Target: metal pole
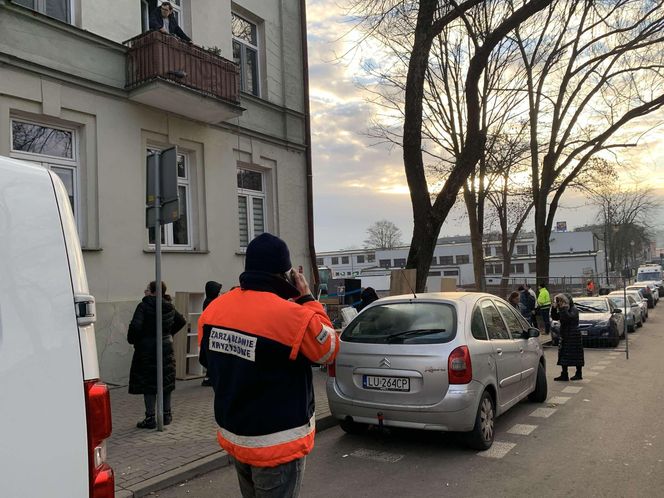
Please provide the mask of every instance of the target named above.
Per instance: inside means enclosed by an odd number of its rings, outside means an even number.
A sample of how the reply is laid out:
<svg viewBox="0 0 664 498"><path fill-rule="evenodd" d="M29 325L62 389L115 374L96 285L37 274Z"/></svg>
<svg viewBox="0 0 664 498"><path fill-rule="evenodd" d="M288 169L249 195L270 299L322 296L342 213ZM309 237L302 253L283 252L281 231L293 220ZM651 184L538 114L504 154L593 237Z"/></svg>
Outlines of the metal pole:
<svg viewBox="0 0 664 498"><path fill-rule="evenodd" d="M629 343L626 318L625 316L624 319L624 333L625 339L626 355L626 359L629 359ZM625 276L623 276L624 310L625 314L626 315L627 309L629 304L627 301Z"/></svg>
<svg viewBox="0 0 664 498"><path fill-rule="evenodd" d="M156 308L156 330L157 376L157 427L158 431L163 431L163 376L162 325L162 296L161 273L161 203L160 180L160 153L156 153L155 182L155 216L156 220L155 233L155 264L157 301Z"/></svg>

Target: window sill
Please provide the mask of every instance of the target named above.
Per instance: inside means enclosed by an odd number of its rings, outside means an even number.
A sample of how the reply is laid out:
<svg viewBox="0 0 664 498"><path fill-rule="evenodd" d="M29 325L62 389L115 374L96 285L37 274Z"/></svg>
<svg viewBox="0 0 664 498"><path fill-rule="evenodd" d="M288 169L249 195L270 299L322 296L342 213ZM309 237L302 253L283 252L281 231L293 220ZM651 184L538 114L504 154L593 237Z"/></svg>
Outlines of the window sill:
<svg viewBox="0 0 664 498"><path fill-rule="evenodd" d="M208 254L211 252L208 250L187 249L167 248L163 248L162 246L161 253L190 254ZM155 249L144 249L143 252L147 254L153 254L156 252Z"/></svg>
<svg viewBox="0 0 664 498"><path fill-rule="evenodd" d="M100 247L88 247L82 246L81 248L83 252L100 252L104 250Z"/></svg>

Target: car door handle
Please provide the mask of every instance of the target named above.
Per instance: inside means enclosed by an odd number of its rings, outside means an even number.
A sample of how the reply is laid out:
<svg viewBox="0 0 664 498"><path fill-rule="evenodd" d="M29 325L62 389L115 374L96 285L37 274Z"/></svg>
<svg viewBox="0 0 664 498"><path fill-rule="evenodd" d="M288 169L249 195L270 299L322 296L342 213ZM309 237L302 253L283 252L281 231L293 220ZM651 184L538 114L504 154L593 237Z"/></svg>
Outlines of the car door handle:
<svg viewBox="0 0 664 498"><path fill-rule="evenodd" d="M502 355L502 348L496 348L496 352L498 355Z"/></svg>

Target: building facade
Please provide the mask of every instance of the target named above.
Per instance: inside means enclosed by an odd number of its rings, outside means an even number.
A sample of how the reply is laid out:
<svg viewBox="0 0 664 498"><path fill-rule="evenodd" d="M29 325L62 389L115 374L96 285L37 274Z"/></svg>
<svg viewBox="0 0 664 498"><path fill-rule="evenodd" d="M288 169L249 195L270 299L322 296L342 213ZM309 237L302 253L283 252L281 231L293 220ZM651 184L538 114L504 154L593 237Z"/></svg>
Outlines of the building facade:
<svg viewBox="0 0 664 498"><path fill-rule="evenodd" d="M304 27L301 0L270 2L259 0L171 0L181 28L194 40L192 45L160 32L147 32L149 11L157 7L157 2L118 0L111 5L91 0L0 0L0 150L0 154L39 163L57 173L66 184L79 229L91 291L97 299L97 340L102 377L113 384L126 382L132 351L126 341L127 326L146 285L155 275L154 253L155 231L145 229L146 154L176 145L180 219L162 230L162 274L171 294L189 293L193 309L200 305L205 281L218 280L229 290L242 270L244 249L252 237L269 230L289 242L292 260L309 272L311 237L307 206L309 198L307 147Z"/></svg>
<svg viewBox="0 0 664 498"><path fill-rule="evenodd" d="M371 286L380 291L388 291L390 286L389 277L390 271L394 269L405 268L409 250L408 246L391 249L382 249L346 250L317 253L317 265L328 267L332 278L361 278L363 286ZM596 278L605 274L605 261L603 248L592 232L552 232L550 240L551 257L550 262L550 277L555 278ZM469 236L457 236L440 238L434 251L427 283L429 289L439 289L440 277L456 278L458 286L471 286L475 284L474 268L472 258L472 248ZM536 261L535 240L532 234L524 234L516 243L509 273L510 278L534 282L536 275ZM486 280L488 285L499 284L503 273L502 250L499 241L487 241L484 246Z"/></svg>

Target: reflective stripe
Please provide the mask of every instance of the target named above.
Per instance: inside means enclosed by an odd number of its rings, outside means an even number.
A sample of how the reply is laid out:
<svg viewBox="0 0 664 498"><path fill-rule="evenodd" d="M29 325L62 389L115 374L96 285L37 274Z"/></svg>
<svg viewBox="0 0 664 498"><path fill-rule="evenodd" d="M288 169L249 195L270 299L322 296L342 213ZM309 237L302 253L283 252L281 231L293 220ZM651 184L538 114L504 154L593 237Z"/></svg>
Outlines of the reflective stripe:
<svg viewBox="0 0 664 498"><path fill-rule="evenodd" d="M252 448L235 445L224 439L220 432L217 433L217 439L222 448L239 461L253 466L264 467L274 467L303 457L310 453L314 446L314 442L315 430L304 437L293 441L274 446Z"/></svg>
<svg viewBox="0 0 664 498"><path fill-rule="evenodd" d="M224 439L234 445L250 448L261 448L279 445L300 439L307 436L311 433L315 431L315 413L306 425L266 435L256 436L245 436L237 435L221 427L219 432Z"/></svg>
<svg viewBox="0 0 664 498"><path fill-rule="evenodd" d="M333 329L330 335L330 339L331 343L330 348L326 354L319 358L316 362L316 363L323 364L333 355L334 355L336 347L336 333ZM325 325L324 328L326 328Z"/></svg>

